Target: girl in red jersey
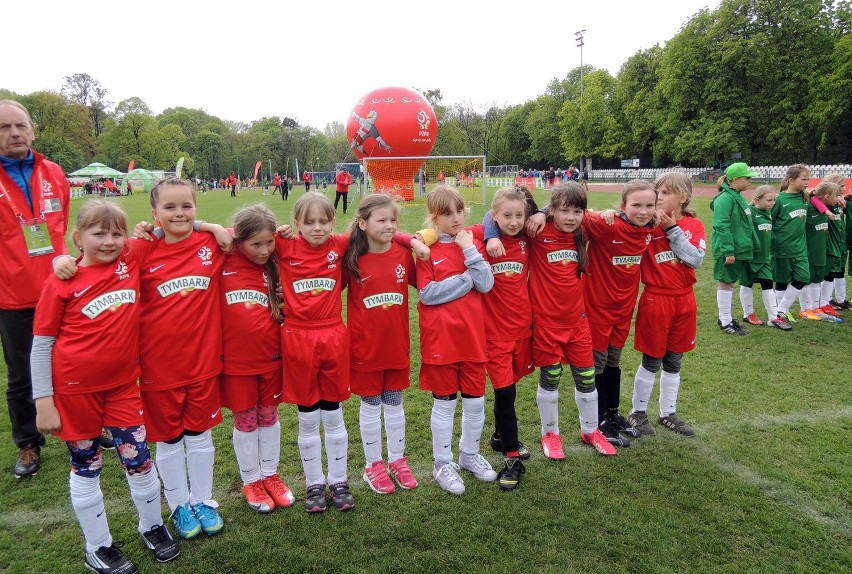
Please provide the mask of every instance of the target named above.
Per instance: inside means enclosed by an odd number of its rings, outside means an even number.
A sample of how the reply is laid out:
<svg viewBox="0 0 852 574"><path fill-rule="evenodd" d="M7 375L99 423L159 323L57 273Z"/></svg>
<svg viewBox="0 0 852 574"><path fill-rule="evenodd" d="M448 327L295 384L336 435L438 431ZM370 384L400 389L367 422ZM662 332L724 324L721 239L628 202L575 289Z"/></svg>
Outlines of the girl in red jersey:
<svg viewBox="0 0 852 574"><path fill-rule="evenodd" d="M250 507L261 513L271 512L276 506L289 507L295 501L294 495L281 479L277 470L280 458L281 434L278 412L282 388L281 345L280 337L281 302L276 290L279 283L278 265L274 254L276 223L273 213L265 205L252 205L241 209L234 217L233 236L237 248L225 264L221 274L220 287L224 357L222 374L219 381L221 404L233 411L233 445L243 484L242 491Z"/></svg>
<svg viewBox="0 0 852 574"><path fill-rule="evenodd" d="M48 277L35 313L32 375L39 431L55 433L66 442L72 459L69 486L71 502L86 539L85 566L96 571L136 572L136 568L113 544L107 521L99 478L102 467L102 457L99 439L102 425L110 431L128 482L130 493L139 515L138 528L145 544L162 563L179 555L179 548L164 526L161 514L160 484L146 441L146 429L137 385L140 266L146 252L155 244L142 242L129 248L125 215L117 205L103 200L91 200L80 208L72 241L81 249L76 275L69 281Z"/></svg>
<svg viewBox="0 0 852 574"><path fill-rule="evenodd" d="M657 373L661 368L658 424L686 436L694 436L693 428L676 415L676 405L679 391L682 354L695 349L697 310L693 286L696 281L695 271L702 263L706 252L705 233L703 225L689 205L692 193L691 179L683 173L669 172L657 177L653 185L657 193L657 215L660 225L654 229L651 242L641 264L641 278L645 287L639 302L636 318L634 348L642 353L642 360L635 376L632 405L628 421L644 435L656 435L655 431L649 422L646 411Z"/></svg>
<svg viewBox="0 0 852 574"><path fill-rule="evenodd" d="M457 471L460 467L471 471L480 481L494 481L497 476L490 464L478 451L484 424L486 346L481 294L490 291L494 282L493 274L482 254L482 242L475 242L471 233L464 229L465 203L460 193L452 187L439 184L427 197L427 224L439 231L438 241L431 246L431 257L426 261L418 260L416 265L419 302L421 357L420 388L432 392L434 399L431 417L434 463L433 476L444 490L454 494L464 494L465 486ZM462 415L459 464L453 462L452 443L454 414L459 390L462 395Z"/></svg>
<svg viewBox="0 0 852 574"><path fill-rule="evenodd" d="M410 352L408 288L416 286L415 264L410 251L393 241L397 231L398 207L388 195L374 194L366 197L361 201L357 215L349 226L349 246L344 257L347 279L347 315L350 335L350 390L361 397L359 420L366 465L363 478L375 493L388 494L395 491L393 478L402 489L414 489L418 484L405 458L405 414L403 408L403 391L410 386ZM388 453L387 464L382 459L381 411L383 410ZM429 256L427 249L422 255Z"/></svg>

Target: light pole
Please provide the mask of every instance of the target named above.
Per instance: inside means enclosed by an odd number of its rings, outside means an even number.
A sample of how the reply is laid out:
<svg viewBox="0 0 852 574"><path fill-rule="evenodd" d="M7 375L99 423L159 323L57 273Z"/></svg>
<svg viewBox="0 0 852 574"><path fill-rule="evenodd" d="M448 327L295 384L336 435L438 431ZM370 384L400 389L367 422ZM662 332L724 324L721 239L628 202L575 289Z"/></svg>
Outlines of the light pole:
<svg viewBox="0 0 852 574"><path fill-rule="evenodd" d="M581 146L583 142L582 133L583 135L583 99L584 81L583 58L584 34L586 29L575 32L576 46L580 48L580 122ZM584 158L581 153L580 162L580 170L584 171Z"/></svg>

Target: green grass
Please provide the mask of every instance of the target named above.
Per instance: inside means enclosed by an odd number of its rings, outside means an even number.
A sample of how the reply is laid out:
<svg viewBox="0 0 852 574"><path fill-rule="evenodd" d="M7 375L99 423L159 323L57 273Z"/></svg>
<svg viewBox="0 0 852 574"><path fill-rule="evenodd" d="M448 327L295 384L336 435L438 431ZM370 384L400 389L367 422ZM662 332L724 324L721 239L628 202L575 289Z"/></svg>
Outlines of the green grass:
<svg viewBox="0 0 852 574"><path fill-rule="evenodd" d="M415 388L419 367L416 313L412 313L413 387L406 395L408 454L421 488L388 496L374 495L360 479L363 459L357 420L357 397L343 405L351 444L349 470L357 505L352 512L310 516L301 505L262 516L250 511L241 499L239 476L230 444L230 418L214 430L217 460L214 490L227 526L219 536L182 542L182 555L175 564L156 565L135 535L136 516L114 454L108 452L102 478L112 533L143 572L219 573L232 572L646 572L849 572L852 568L852 469L849 442L852 435L852 386L848 372L852 321L837 325L799 322L790 334L754 326L747 337L726 336L716 326L715 284L709 259L698 273L699 348L685 358L679 413L696 426L697 438L689 440L660 429L657 437L640 439L611 459L602 458L577 441L577 417L570 382L563 376L561 413L567 460L561 463L545 460L537 443L536 377L528 377L519 384L517 405L521 437L534 453L520 488L509 494L465 476L468 493L458 498L443 492L431 480L430 395ZM15 458L5 404L0 407L0 513L0 572L81 572L82 537L67 497L67 449L55 438L49 438L40 474L32 480L15 480L10 470ZM234 200L220 190L198 198L198 218L229 224L233 213L244 204L266 200L281 222L292 222L292 202L303 193L297 186L288 203L250 189ZM305 488L296 443L296 409L282 404L282 476L303 501ZM622 408L629 408L632 379L639 357L628 340L623 359ZM422 200L404 206L401 225L407 232L420 228L425 215ZM151 217L145 194L118 199L133 220ZM612 207L618 196L604 193L591 195L592 208ZM709 231L709 200L698 198L694 202ZM480 221L486 207L473 205L469 222ZM496 467L500 459L485 446L483 451ZM354 208L335 225L342 232ZM656 418L656 391L648 416ZM486 435L493 426L493 416L488 412Z"/></svg>

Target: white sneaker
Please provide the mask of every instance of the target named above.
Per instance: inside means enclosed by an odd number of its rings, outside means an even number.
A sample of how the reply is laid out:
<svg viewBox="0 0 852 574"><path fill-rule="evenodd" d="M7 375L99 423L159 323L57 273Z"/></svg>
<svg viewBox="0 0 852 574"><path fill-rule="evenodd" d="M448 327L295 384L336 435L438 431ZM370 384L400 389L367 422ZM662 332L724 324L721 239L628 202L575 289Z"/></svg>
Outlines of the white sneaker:
<svg viewBox="0 0 852 574"><path fill-rule="evenodd" d="M497 479L497 472L495 472L489 462L479 453L471 454L460 452L459 461L459 466L471 472L480 481L491 482Z"/></svg>
<svg viewBox="0 0 852 574"><path fill-rule="evenodd" d="M464 494L465 490L464 484L458 473L459 466L452 462L442 464L436 461L433 471L433 476L441 488L450 493L459 495Z"/></svg>

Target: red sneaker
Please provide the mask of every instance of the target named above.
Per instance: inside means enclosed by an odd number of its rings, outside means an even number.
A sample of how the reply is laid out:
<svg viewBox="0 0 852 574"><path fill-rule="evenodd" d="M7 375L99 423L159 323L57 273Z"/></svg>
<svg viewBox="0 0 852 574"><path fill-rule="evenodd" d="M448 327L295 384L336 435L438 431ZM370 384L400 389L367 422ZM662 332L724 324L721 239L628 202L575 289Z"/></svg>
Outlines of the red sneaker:
<svg viewBox="0 0 852 574"><path fill-rule="evenodd" d="M583 443L593 446L600 454L607 456L613 456L617 454L615 447L611 444L599 429L595 429L592 433L586 434L581 433L580 436Z"/></svg>
<svg viewBox="0 0 852 574"><path fill-rule="evenodd" d="M384 461L380 460L366 467L363 476L363 478L374 492L381 494L389 494L395 492L395 487L393 482L389 476Z"/></svg>
<svg viewBox="0 0 852 574"><path fill-rule="evenodd" d="M295 501L295 497L291 490L286 485L277 473L262 479L263 486L269 495L274 501L277 506L284 507L288 507L293 505Z"/></svg>
<svg viewBox="0 0 852 574"><path fill-rule="evenodd" d="M269 495L263 485L263 481L259 480L242 487L242 491L249 506L256 511L260 513L267 513L272 511L275 507L275 502Z"/></svg>
<svg viewBox="0 0 852 574"><path fill-rule="evenodd" d="M754 313L752 313L742 319L752 325L759 326L765 323Z"/></svg>
<svg viewBox="0 0 852 574"><path fill-rule="evenodd" d="M408 490L414 489L419 485L416 479L413 475L409 466L407 463L407 457L402 457L396 461L389 463L387 469L390 476L398 483L401 488Z"/></svg>
<svg viewBox="0 0 852 574"><path fill-rule="evenodd" d="M838 317L842 315L835 310L833 306L828 304L816 310L831 316Z"/></svg>
<svg viewBox="0 0 852 574"><path fill-rule="evenodd" d="M565 456L561 436L552 432L548 432L541 439L541 443L543 451L546 457L552 460L564 460Z"/></svg>

